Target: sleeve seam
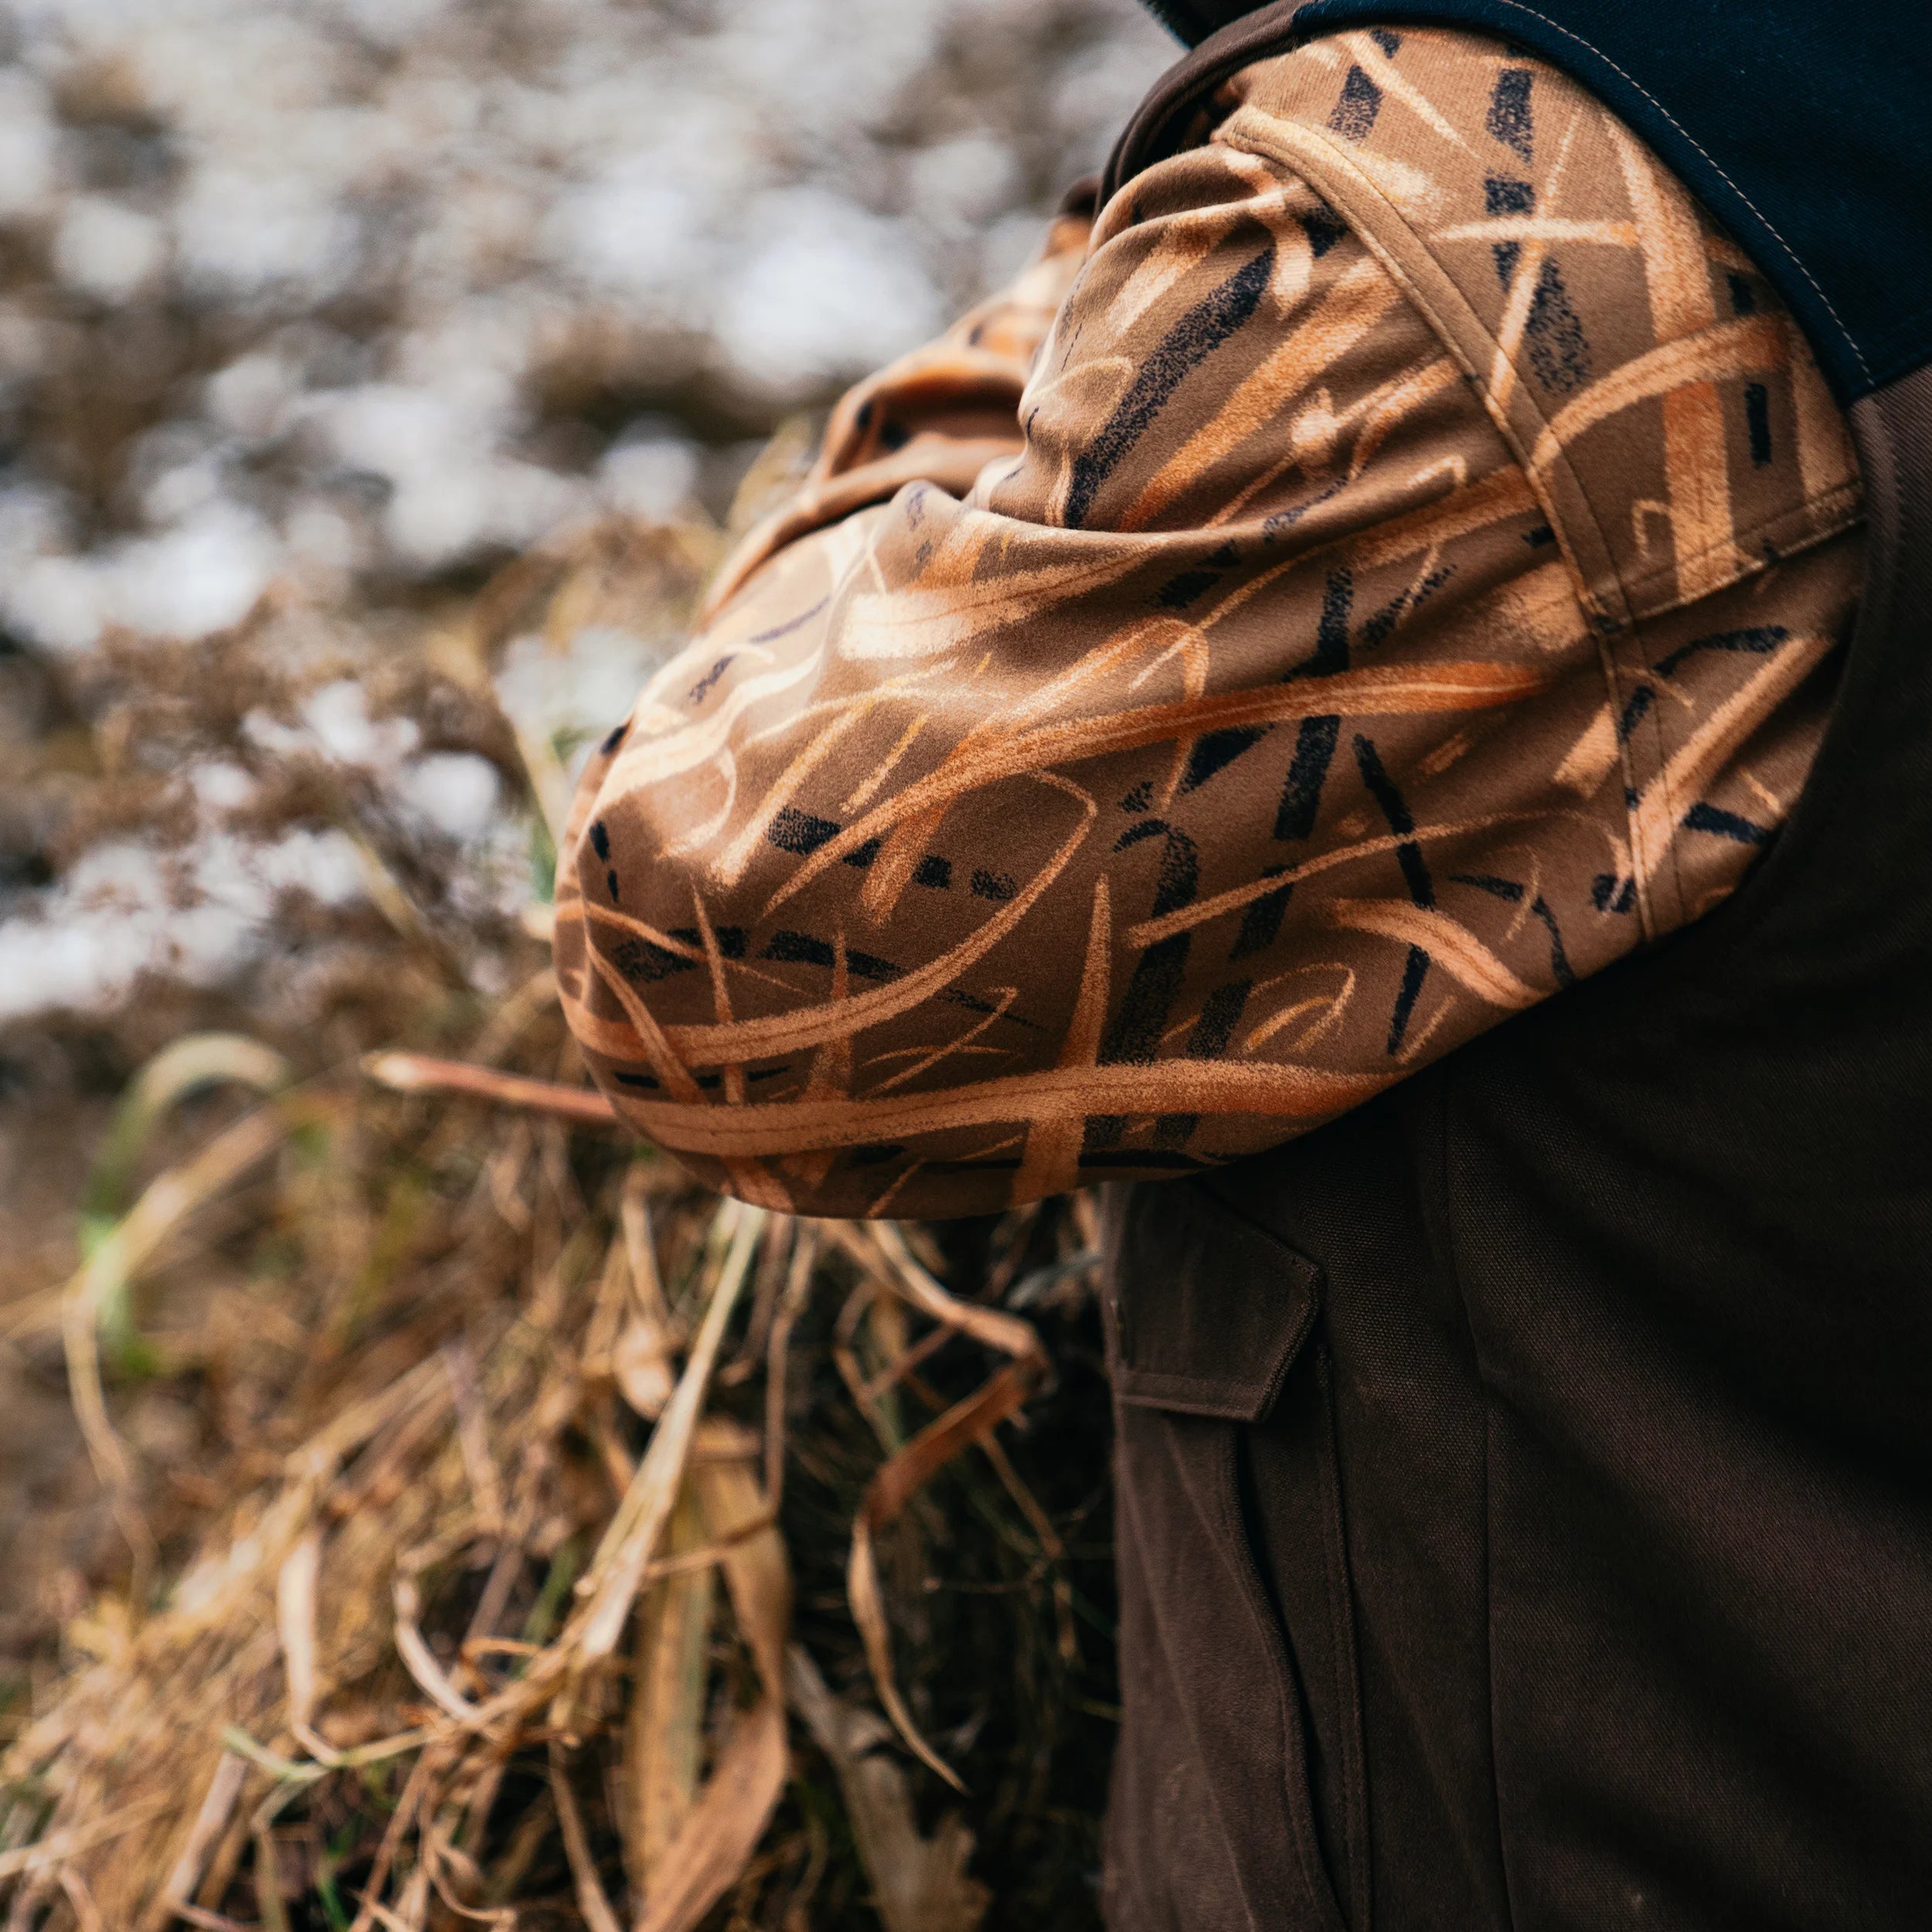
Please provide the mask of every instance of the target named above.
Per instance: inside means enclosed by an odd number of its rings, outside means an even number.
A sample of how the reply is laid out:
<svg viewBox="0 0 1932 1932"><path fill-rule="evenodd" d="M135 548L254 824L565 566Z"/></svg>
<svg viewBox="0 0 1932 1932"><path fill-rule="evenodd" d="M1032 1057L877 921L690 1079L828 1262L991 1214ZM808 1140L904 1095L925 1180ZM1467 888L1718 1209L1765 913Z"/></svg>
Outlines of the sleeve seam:
<svg viewBox="0 0 1932 1932"><path fill-rule="evenodd" d="M1563 549L1573 595L1597 650L1614 729L1625 702L1615 651L1615 640L1637 628L1623 583L1611 566L1607 573L1622 610L1600 616L1584 571L1566 538L1566 522L1530 462L1519 434L1492 401L1481 372L1472 367L1465 346L1386 242L1366 221L1350 218L1349 226L1372 252L1469 378L1485 409L1548 519ZM1332 185L1304 171L1308 160L1332 165L1352 190L1345 199L1353 203L1358 192L1411 240L1418 251L1448 279L1422 237L1371 179L1326 136L1301 124L1267 116L1270 128L1291 131L1295 138L1280 144L1287 152L1273 151L1253 131L1231 124L1239 114L1217 131L1213 138L1300 173L1319 192ZM1648 941L1659 933L1638 850L1634 760L1627 740L1617 747L1624 791L1624 826L1641 931ZM1608 564L1611 553L1595 518L1594 506L1571 471L1576 490L1600 553ZM1493 345L1494 338L1471 310L1470 320ZM1569 471L1568 453L1560 451L1559 459ZM1305 139L1308 155L1294 151Z"/></svg>

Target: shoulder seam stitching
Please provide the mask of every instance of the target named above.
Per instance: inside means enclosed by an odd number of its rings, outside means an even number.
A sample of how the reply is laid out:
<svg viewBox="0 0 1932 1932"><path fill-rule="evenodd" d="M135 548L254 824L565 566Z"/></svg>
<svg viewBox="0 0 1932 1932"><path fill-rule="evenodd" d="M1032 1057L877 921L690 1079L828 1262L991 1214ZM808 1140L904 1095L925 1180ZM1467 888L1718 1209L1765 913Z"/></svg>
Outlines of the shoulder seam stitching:
<svg viewBox="0 0 1932 1932"><path fill-rule="evenodd" d="M1590 498L1576 478L1576 489L1609 571L1610 583L1623 607L1621 617L1604 621L1594 614L1594 592L1562 533L1566 526L1506 417L1495 409L1480 372L1470 367L1461 345L1382 237L1366 223L1351 222L1350 226L1376 256L1464 371L1486 414L1516 462L1563 549L1572 592L1596 648L1613 726L1625 702L1614 645L1617 637L1636 634L1637 622ZM1334 163L1346 180L1365 190L1454 288L1455 285L1422 236L1355 161L1319 130L1257 110L1256 117L1306 139L1311 153L1273 152L1260 141L1225 122L1211 139L1248 151L1301 174L1310 161ZM1630 746L1626 740L1617 747L1624 797L1624 819L1641 929L1647 940L1658 937L1658 930L1636 845L1634 770ZM1281 145L1290 150L1302 145L1298 140ZM1323 184L1310 175L1310 185L1320 190ZM1485 336L1491 332L1470 312ZM1560 458L1569 468L1566 451Z"/></svg>
<svg viewBox="0 0 1932 1932"><path fill-rule="evenodd" d="M1845 327L1822 287L1781 233L1738 184L1656 97L1621 66L1596 44L1520 0L1495 0L1499 4L1537 20L1593 53L1654 107L1689 144L1760 223L1814 291L1863 374L1869 379L1872 372L1862 349Z"/></svg>

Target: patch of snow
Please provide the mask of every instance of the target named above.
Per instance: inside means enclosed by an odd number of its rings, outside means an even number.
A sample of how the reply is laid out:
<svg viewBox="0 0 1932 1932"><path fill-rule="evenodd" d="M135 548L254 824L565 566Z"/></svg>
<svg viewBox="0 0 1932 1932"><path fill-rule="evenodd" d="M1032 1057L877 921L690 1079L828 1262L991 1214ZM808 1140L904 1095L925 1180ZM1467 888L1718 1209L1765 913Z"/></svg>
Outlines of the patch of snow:
<svg viewBox="0 0 1932 1932"><path fill-rule="evenodd" d="M1018 159L1009 147L981 131L937 143L919 151L910 162L908 184L913 202L927 219L965 227L985 222L1012 205L1019 185ZM1038 220L1029 214L1027 218L1036 229Z"/></svg>
<svg viewBox="0 0 1932 1932"><path fill-rule="evenodd" d="M105 628L100 570L94 563L71 555L39 556L21 569L3 588L7 620L26 637L57 656L73 657L94 648Z"/></svg>
<svg viewBox="0 0 1932 1932"><path fill-rule="evenodd" d="M216 423L236 434L256 441L270 437L282 427L287 408L300 390L300 374L280 353L263 351L243 355L209 378L203 391L209 413Z"/></svg>
<svg viewBox="0 0 1932 1932"><path fill-rule="evenodd" d="M686 438L654 428L617 443L600 462L596 478L599 495L611 508L645 521L665 521L689 510L702 467L697 447Z"/></svg>
<svg viewBox="0 0 1932 1932"><path fill-rule="evenodd" d="M228 760L202 760L192 766L186 774L201 806L207 811L218 813L236 811L254 796L257 788L253 776L243 767Z"/></svg>
<svg viewBox="0 0 1932 1932"><path fill-rule="evenodd" d="M629 714L641 685L668 655L672 640L605 625L587 625L577 630L562 648L543 638L529 634L514 640L505 651L495 681L495 693L505 713L527 733L550 739L600 736Z"/></svg>
<svg viewBox="0 0 1932 1932"><path fill-rule="evenodd" d="M287 174L255 174L231 168L211 168L199 172L175 213L175 235L182 274L190 291L208 301L247 298L276 288L285 298L320 301L345 286L355 267L356 225L349 209L331 199L320 184Z"/></svg>
<svg viewBox="0 0 1932 1932"><path fill-rule="evenodd" d="M57 135L45 85L37 77L18 67L0 69L0 218L15 219L39 213L57 179Z"/></svg>
<svg viewBox="0 0 1932 1932"><path fill-rule="evenodd" d="M53 239L53 263L62 279L107 304L124 301L156 274L166 256L166 233L159 222L104 196L83 196L70 201Z"/></svg>
<svg viewBox="0 0 1932 1932"><path fill-rule="evenodd" d="M91 849L42 900L35 915L0 923L0 1024L47 1010L94 1010L121 1002L145 974L165 973L191 985L218 985L246 966L271 936L271 918L280 896L299 890L325 905L343 906L362 896L362 864L352 844L341 832L298 830L264 844L213 832L185 855L162 852L138 841L115 841Z"/></svg>
<svg viewBox="0 0 1932 1932"><path fill-rule="evenodd" d="M272 580L283 554L275 535L257 515L213 492L167 534L131 543L110 555L104 564L102 614L140 633L190 641L230 628L245 617Z"/></svg>
<svg viewBox="0 0 1932 1932"><path fill-rule="evenodd" d="M400 772L396 790L403 800L444 837L464 845L481 838L488 829L498 809L502 784L495 767L481 756L468 753L435 753L411 760Z"/></svg>
<svg viewBox="0 0 1932 1932"><path fill-rule="evenodd" d="M362 685L344 679L318 688L304 699L301 719L317 749L333 763L371 768L393 768L413 750L420 738L415 721L406 717L371 718Z"/></svg>
<svg viewBox="0 0 1932 1932"><path fill-rule="evenodd" d="M761 197L749 252L725 278L714 304L713 329L737 370L751 384L781 393L797 393L838 375L860 372L910 349L942 325L938 291L917 260L917 236L903 222L874 215L820 188L800 186Z"/></svg>

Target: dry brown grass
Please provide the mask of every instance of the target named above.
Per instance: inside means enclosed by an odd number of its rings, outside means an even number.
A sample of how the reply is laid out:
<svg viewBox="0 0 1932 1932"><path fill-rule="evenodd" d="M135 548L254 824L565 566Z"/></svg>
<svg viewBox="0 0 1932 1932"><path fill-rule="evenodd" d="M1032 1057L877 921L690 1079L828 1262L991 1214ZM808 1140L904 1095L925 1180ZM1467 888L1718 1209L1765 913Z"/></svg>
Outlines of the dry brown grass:
<svg viewBox="0 0 1932 1932"><path fill-rule="evenodd" d="M883 1923L891 1932L1091 1925L1095 1815L1113 1721L1103 1392L1087 1279L1093 1216L1084 1200L940 1230L798 1222L718 1201L599 1119L563 1030L536 937L463 930L419 854L314 772L285 774L291 808L357 830L389 896L328 930L335 991L314 1026L194 1034L131 1084L95 1165L83 1262L4 1311L10 1347L60 1362L113 1532L60 1619L42 1621L33 1692L0 1764L0 1897L7 1932L207 1927L828 1927ZM491 586L472 609L430 614L393 654L386 701L434 713L443 736L520 768L513 737L486 699L490 651L509 628L574 624L614 599L685 595L707 560L699 546L605 531ZM243 705L277 701L271 614L200 654L131 662L120 753L144 730L230 736ZM394 1090L367 1077L361 1053L435 1053L488 1069L473 1094ZM142 1446L141 1406L163 1396L196 1418L186 1453ZM470 984L477 945L512 966L515 992L485 1000ZM555 777L525 744L538 793Z"/></svg>

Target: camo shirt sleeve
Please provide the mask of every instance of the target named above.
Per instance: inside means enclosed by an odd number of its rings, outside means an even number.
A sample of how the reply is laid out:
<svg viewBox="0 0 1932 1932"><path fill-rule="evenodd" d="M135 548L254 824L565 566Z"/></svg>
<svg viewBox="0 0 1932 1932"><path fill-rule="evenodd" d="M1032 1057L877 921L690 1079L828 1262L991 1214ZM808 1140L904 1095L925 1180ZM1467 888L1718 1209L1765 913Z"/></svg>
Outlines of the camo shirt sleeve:
<svg viewBox="0 0 1932 1932"><path fill-rule="evenodd" d="M994 1209L1097 1179L1179 1175L1250 1155L1318 1125L1479 1033L1700 915L1733 889L1791 808L1821 734L1861 568L1859 485L1842 418L1773 291L1621 124L1551 69L1473 35L1382 31L1320 39L1238 76L1199 145L1138 176L1087 225L1070 217L1021 287L846 398L804 488L733 562L689 648L655 678L587 769L559 878L558 978L587 1060L624 1120L741 1197L804 1213L939 1216Z"/></svg>

